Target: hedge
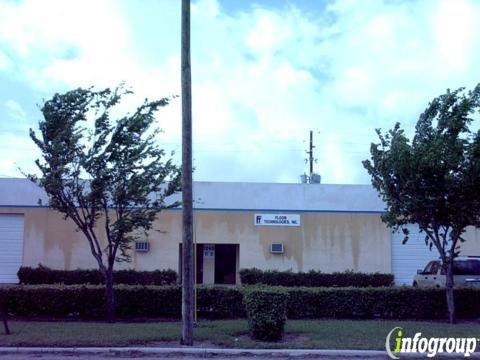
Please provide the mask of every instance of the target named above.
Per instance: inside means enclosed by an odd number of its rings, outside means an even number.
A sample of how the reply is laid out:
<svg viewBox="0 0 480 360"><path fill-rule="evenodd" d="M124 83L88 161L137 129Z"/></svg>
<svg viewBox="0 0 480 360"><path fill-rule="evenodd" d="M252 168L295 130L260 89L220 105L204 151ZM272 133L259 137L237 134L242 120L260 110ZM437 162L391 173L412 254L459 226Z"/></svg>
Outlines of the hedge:
<svg viewBox="0 0 480 360"><path fill-rule="evenodd" d="M18 272L18 277L21 284L34 285L49 284L81 285L86 284L104 284L104 278L99 270L85 270L81 269L68 271L62 270L53 270L44 266L40 266L36 268L21 267ZM114 272L114 281L116 284L139 285L172 285L177 283L177 273L173 270L138 271L132 270L119 270Z"/></svg>
<svg viewBox="0 0 480 360"><path fill-rule="evenodd" d="M240 270L241 284L248 285L262 284L273 286L318 287L377 287L392 286L394 278L392 274L371 273L371 274L350 272L336 273L323 273L318 271L302 272L297 273L286 271L278 271L272 270L264 271L254 268ZM47 267L41 266L35 268L21 267L18 273L20 284L30 285L51 284L80 285L91 284L104 284L104 279L99 270L74 270L70 271L60 270L53 270ZM177 273L173 270L140 271L130 270L119 270L114 272L114 280L115 284L138 285L173 285L177 283Z"/></svg>
<svg viewBox="0 0 480 360"><path fill-rule="evenodd" d="M250 334L252 338L264 341L280 341L283 337L285 324L287 316L288 293L285 288L276 288L254 287L244 292L244 302L248 320Z"/></svg>
<svg viewBox="0 0 480 360"><path fill-rule="evenodd" d="M379 287L392 286L394 279L393 274L375 273L357 273L352 271L332 273L324 273L312 270L306 273L302 272L298 272L269 270L265 271L255 268L240 270L241 284L248 285L262 284L272 286L286 286L309 287Z"/></svg>
<svg viewBox="0 0 480 360"><path fill-rule="evenodd" d="M446 319L447 310L445 289L429 288L397 287L386 287L382 288L289 288L288 317L294 319L338 318L343 319L398 319L435 320ZM457 318L470 319L480 319L480 289L463 288L454 290L457 314Z"/></svg>
<svg viewBox="0 0 480 360"><path fill-rule="evenodd" d="M312 319L327 318L350 319L405 319L432 320L447 319L445 289L400 287L369 288L278 288L288 293L287 314L288 319ZM100 286L59 285L27 286L0 287L0 302L6 298L8 311L12 316L93 319L104 318L104 288ZM118 285L115 289L117 315L122 318L154 317L179 319L181 312L181 288L177 286L136 286ZM202 318L244 318L246 314L243 302L242 288L226 287L200 287L197 291L198 316ZM458 319L480 319L480 289L463 288L454 290Z"/></svg>
<svg viewBox="0 0 480 360"><path fill-rule="evenodd" d="M6 300L8 313L14 316L30 317L93 319L102 319L105 315L105 290L103 286L93 285L22 285L0 288L0 300ZM159 286L119 285L115 288L116 315L121 318L131 318L152 317L178 319L181 315L181 288L177 286ZM197 289L197 303L198 315L203 318L215 319L222 318L240 318L245 316L241 292L232 288L201 288Z"/></svg>

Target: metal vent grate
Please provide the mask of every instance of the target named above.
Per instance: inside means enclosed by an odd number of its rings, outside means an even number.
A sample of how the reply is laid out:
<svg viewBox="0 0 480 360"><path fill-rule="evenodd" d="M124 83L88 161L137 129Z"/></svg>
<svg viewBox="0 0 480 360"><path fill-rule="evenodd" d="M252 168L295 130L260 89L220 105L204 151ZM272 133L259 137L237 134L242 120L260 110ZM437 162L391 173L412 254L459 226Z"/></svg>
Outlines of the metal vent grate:
<svg viewBox="0 0 480 360"><path fill-rule="evenodd" d="M137 241L135 244L135 251L140 252L148 252L150 248L149 243L148 241Z"/></svg>

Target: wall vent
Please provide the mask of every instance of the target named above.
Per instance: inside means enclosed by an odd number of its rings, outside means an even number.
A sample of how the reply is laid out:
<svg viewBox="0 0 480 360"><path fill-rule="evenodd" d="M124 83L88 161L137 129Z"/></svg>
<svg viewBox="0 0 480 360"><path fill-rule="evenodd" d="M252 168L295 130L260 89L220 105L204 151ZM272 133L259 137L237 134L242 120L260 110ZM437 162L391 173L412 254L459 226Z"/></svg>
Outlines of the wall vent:
<svg viewBox="0 0 480 360"><path fill-rule="evenodd" d="M138 252L147 252L150 250L150 246L148 241L139 241L135 242L135 251Z"/></svg>

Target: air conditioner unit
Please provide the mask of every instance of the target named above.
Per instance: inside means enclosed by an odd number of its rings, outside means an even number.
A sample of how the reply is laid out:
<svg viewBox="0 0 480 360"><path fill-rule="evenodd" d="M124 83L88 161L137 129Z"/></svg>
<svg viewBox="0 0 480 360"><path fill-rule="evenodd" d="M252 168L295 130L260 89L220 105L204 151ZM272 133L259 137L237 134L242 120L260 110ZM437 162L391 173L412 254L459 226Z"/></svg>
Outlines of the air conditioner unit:
<svg viewBox="0 0 480 360"><path fill-rule="evenodd" d="M138 252L148 252L150 248L149 243L148 241L139 241L135 242L135 251Z"/></svg>
<svg viewBox="0 0 480 360"><path fill-rule="evenodd" d="M270 244L270 252L276 254L283 254L284 252L284 247L283 243L274 243Z"/></svg>

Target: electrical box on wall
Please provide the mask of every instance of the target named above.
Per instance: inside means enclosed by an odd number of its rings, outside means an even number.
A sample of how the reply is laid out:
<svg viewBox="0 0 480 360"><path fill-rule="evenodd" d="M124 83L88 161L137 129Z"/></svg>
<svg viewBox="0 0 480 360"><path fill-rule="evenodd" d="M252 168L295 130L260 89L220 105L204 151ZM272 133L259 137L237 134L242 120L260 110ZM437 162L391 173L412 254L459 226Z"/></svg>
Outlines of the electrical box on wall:
<svg viewBox="0 0 480 360"><path fill-rule="evenodd" d="M283 254L284 252L284 245L281 243L274 243L270 244L270 252L276 254Z"/></svg>

